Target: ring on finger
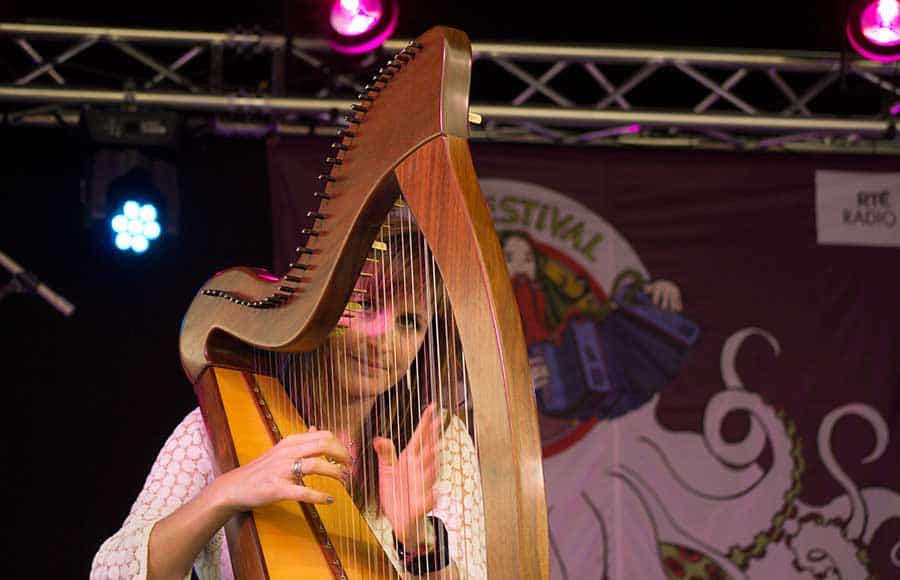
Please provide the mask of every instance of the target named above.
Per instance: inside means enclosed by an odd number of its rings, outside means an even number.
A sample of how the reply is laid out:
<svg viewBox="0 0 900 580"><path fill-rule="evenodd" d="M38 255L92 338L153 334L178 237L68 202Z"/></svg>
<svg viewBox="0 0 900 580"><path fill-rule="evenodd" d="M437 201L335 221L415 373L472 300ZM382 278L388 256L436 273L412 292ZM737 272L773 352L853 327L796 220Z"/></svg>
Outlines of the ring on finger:
<svg viewBox="0 0 900 580"><path fill-rule="evenodd" d="M302 458L297 458L293 463L291 467L291 472L294 477L295 483L297 485L303 485L303 479L304 473L302 465Z"/></svg>

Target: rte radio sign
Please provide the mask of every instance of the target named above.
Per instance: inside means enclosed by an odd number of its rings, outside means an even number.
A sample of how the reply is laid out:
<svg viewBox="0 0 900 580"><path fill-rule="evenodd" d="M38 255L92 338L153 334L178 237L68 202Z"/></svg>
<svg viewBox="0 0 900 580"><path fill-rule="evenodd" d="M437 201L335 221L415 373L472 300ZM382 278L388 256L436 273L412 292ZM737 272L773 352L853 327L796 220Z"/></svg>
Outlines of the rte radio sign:
<svg viewBox="0 0 900 580"><path fill-rule="evenodd" d="M900 173L821 171L815 171L817 240L820 244L900 247L900 225L897 220L900 209Z"/></svg>

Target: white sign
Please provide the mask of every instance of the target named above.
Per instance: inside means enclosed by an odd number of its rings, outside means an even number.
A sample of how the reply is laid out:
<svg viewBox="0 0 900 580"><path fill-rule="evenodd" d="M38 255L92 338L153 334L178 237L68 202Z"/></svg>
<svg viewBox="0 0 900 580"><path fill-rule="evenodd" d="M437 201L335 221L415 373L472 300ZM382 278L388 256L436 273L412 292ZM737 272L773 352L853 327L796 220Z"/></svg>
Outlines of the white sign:
<svg viewBox="0 0 900 580"><path fill-rule="evenodd" d="M900 247L900 173L853 172L833 171L815 171L817 240L821 244L876 246L891 246Z"/></svg>

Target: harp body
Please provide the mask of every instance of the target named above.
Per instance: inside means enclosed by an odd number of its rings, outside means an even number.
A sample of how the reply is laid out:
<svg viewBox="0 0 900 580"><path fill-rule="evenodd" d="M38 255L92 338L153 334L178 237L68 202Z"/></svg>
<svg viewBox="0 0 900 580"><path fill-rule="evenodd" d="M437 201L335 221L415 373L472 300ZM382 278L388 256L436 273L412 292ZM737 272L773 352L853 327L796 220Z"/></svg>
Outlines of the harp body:
<svg viewBox="0 0 900 580"><path fill-rule="evenodd" d="M373 241L400 192L441 270L465 357L473 406L484 507L488 577L534 579L549 577L548 540L540 445L524 338L502 251L477 181L468 146L468 101L471 54L467 37L460 31L440 27L429 30L378 74L339 145L341 163L335 165L326 182L314 231L286 275L277 281L250 268L231 268L207 281L185 315L180 341L182 364L196 389L221 473L239 466L273 446L288 421L272 410L292 408L274 379L253 374L246 354L251 348L290 352L309 351L327 339L344 312ZM307 484L334 492L335 505L316 508L283 502L234 519L227 526L229 546L238 578L326 578L397 577L382 561L361 571L349 565L354 555L330 549L340 544L328 536L328 521L338 511L358 524L358 534L348 550L366 550L377 544L343 487L322 477Z"/></svg>

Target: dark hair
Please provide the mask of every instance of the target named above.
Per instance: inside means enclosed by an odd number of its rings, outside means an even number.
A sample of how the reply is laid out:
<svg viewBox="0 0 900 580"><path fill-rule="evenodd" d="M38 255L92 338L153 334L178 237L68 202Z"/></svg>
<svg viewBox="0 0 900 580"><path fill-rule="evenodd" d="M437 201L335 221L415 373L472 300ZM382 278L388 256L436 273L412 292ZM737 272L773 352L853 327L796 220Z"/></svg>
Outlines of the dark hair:
<svg viewBox="0 0 900 580"><path fill-rule="evenodd" d="M378 458L371 443L377 436L392 439L398 454L406 447L416 428L423 409L434 400L440 409L449 412L444 415L447 422L453 413L465 413L466 393L459 393L462 374L461 349L441 276L422 235L409 219L391 215L363 268L356 287L364 298L376 307L402 288L404 299L408 299L407 288L424 290L433 312L427 324L426 335L407 372L402 373L397 382L378 395L367 418L363 422L361 441L351 493L358 507L378 507ZM307 414L313 406L302 386L293 394L298 409L307 421L315 420ZM324 349L333 348L329 340L314 351L291 356L311 361ZM329 379L330 371L314 373ZM297 365L292 365L288 373L297 373ZM302 377L297 377L300 384L306 383ZM374 500L375 506L364 505ZM292 382L289 374L284 380Z"/></svg>

